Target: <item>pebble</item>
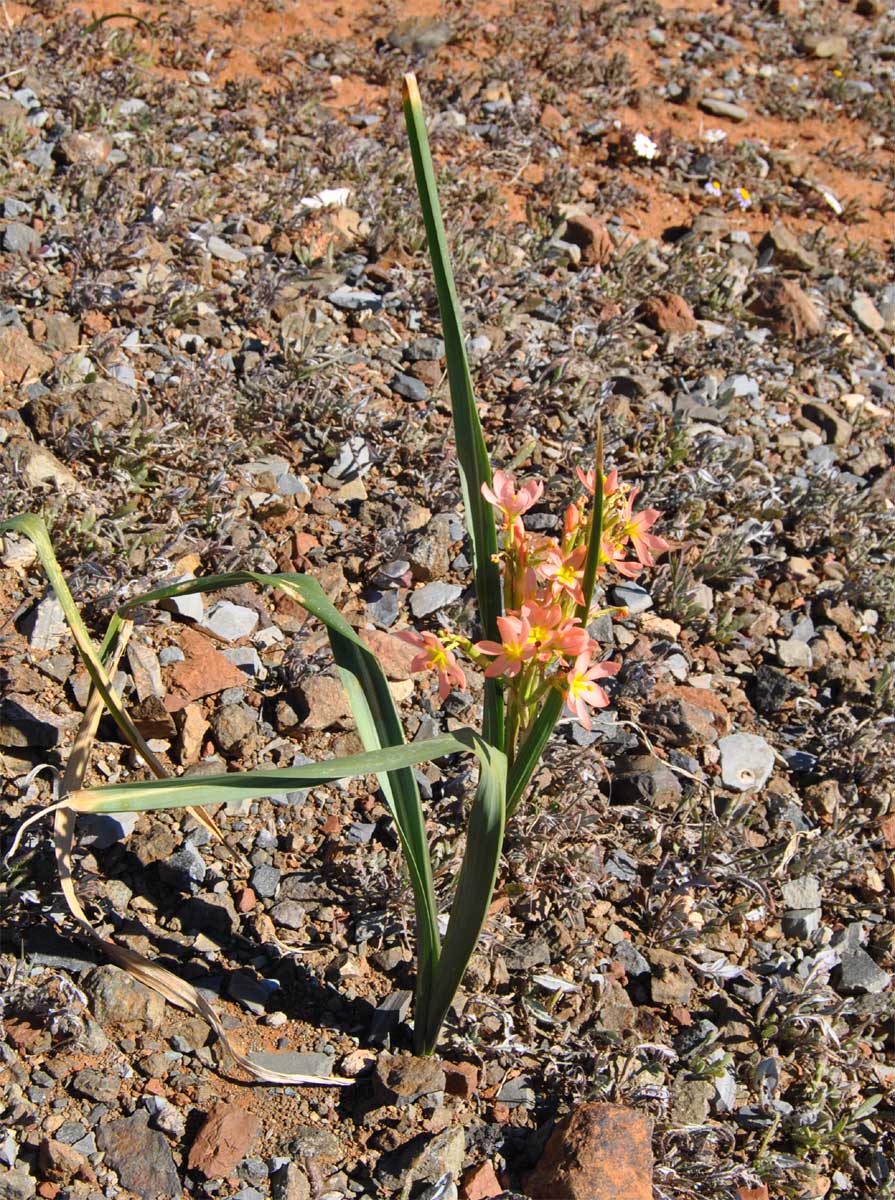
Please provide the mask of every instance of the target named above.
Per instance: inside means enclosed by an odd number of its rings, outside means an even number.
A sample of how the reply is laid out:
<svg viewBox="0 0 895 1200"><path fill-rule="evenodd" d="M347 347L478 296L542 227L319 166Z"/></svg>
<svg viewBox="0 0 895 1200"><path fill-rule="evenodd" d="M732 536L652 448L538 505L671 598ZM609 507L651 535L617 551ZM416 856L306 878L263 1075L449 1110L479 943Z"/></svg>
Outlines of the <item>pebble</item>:
<svg viewBox="0 0 895 1200"><path fill-rule="evenodd" d="M624 583L615 585L608 590L611 605L626 607L631 615L636 615L653 608L653 601L648 591L636 583Z"/></svg>
<svg viewBox="0 0 895 1200"><path fill-rule="evenodd" d="M231 245L218 236L213 235L208 239L207 246L210 254L217 259L233 264L239 264L245 262L247 257L243 251Z"/></svg>
<svg viewBox="0 0 895 1200"><path fill-rule="evenodd" d="M525 1184L525 1194L533 1200L555 1200L559 1196L591 1200L650 1200L653 1196L652 1120L643 1113L621 1105L586 1102L579 1105L554 1128L536 1168Z"/></svg>
<svg viewBox="0 0 895 1200"><path fill-rule="evenodd" d="M883 992L890 986L891 976L881 968L861 946L851 946L842 951L836 981L837 990L845 995L877 994Z"/></svg>
<svg viewBox="0 0 895 1200"><path fill-rule="evenodd" d="M381 1157L376 1168L376 1177L384 1189L392 1191L402 1188L404 1195L416 1194L419 1183L435 1183L448 1174L454 1181L459 1180L463 1165L466 1147L464 1130L457 1125L436 1134L421 1133L393 1151Z"/></svg>
<svg viewBox="0 0 895 1200"><path fill-rule="evenodd" d="M6 225L3 235L3 247L8 252L26 254L36 252L40 247L40 237L30 226L18 221L12 221Z"/></svg>
<svg viewBox="0 0 895 1200"><path fill-rule="evenodd" d="M378 294L368 290L351 288L343 285L329 294L327 300L336 307L346 311L375 311L382 307L382 299Z"/></svg>
<svg viewBox="0 0 895 1200"><path fill-rule="evenodd" d="M251 872L249 882L256 894L264 898L269 898L275 895L279 886L282 871L269 865L262 865L257 867Z"/></svg>
<svg viewBox="0 0 895 1200"><path fill-rule="evenodd" d="M703 96L699 102L699 107L705 111L717 116L725 117L736 122L749 120L750 114L747 109L735 103L710 96Z"/></svg>
<svg viewBox="0 0 895 1200"><path fill-rule="evenodd" d="M813 669L813 653L808 643L795 637L789 639L778 639L776 643L776 651L778 660L784 667L796 669Z"/></svg>
<svg viewBox="0 0 895 1200"><path fill-rule="evenodd" d="M90 973L85 982L85 990L92 1003L93 1014L101 1026L118 1026L128 1033L156 1032L162 1028L165 1012L165 1002L162 997L116 966L110 964L100 966Z"/></svg>
<svg viewBox="0 0 895 1200"><path fill-rule="evenodd" d="M232 642L250 636L258 624L260 618L256 610L224 600L217 602L202 621L203 627L222 640Z"/></svg>
<svg viewBox="0 0 895 1200"><path fill-rule="evenodd" d="M773 773L775 759L773 750L763 737L746 733L737 733L721 738L718 744L724 786L736 791L744 792L761 789Z"/></svg>
<svg viewBox="0 0 895 1200"><path fill-rule="evenodd" d="M164 1097L150 1094L143 1097L143 1103L150 1115L152 1125L156 1128L179 1141L183 1138L186 1128L186 1117L178 1108Z"/></svg>
<svg viewBox="0 0 895 1200"><path fill-rule="evenodd" d="M159 865L161 877L168 883L182 892L195 892L205 880L207 870L205 862L194 845L187 842L182 848L166 859L162 860Z"/></svg>
<svg viewBox="0 0 895 1200"><path fill-rule="evenodd" d="M426 585L412 593L410 597L410 606L414 616L420 618L427 616L451 605L461 597L463 589L460 585L450 584L438 581Z"/></svg>
<svg viewBox="0 0 895 1200"><path fill-rule="evenodd" d="M850 307L853 315L862 327L869 333L882 333L885 327L885 320L870 297L860 292L853 299Z"/></svg>
<svg viewBox="0 0 895 1200"><path fill-rule="evenodd" d="M412 376L404 374L399 374L392 381L390 386L395 393L411 401L421 402L429 399L429 389L422 381Z"/></svg>
<svg viewBox="0 0 895 1200"><path fill-rule="evenodd" d="M187 1163L189 1169L196 1171L207 1179L220 1178L230 1175L252 1147L261 1131L260 1123L255 1116L236 1104L219 1101L209 1111L190 1148Z"/></svg>
<svg viewBox="0 0 895 1200"><path fill-rule="evenodd" d="M116 1172L122 1186L137 1194L144 1200L179 1199L183 1193L167 1140L161 1132L149 1128L149 1113L144 1109L138 1109L132 1116L113 1121L99 1128L96 1135L98 1148L106 1155L106 1164Z"/></svg>
<svg viewBox="0 0 895 1200"><path fill-rule="evenodd" d="M377 1060L374 1075L374 1091L381 1105L408 1105L426 1097L440 1096L445 1090L446 1084L445 1072L437 1059L399 1055L381 1054Z"/></svg>
<svg viewBox="0 0 895 1200"><path fill-rule="evenodd" d="M13 1169L4 1172L0 1177L0 1200L31 1200L36 1195L37 1181L29 1172L23 1169Z"/></svg>
<svg viewBox="0 0 895 1200"><path fill-rule="evenodd" d="M56 649L69 630L62 606L54 592L48 592L34 608L29 615L26 627L31 648L40 651L51 651Z"/></svg>
<svg viewBox="0 0 895 1200"><path fill-rule="evenodd" d="M659 948L652 948L646 953L651 969L651 996L654 1004L670 1006L688 1006L696 982L687 968L683 957L670 951Z"/></svg>

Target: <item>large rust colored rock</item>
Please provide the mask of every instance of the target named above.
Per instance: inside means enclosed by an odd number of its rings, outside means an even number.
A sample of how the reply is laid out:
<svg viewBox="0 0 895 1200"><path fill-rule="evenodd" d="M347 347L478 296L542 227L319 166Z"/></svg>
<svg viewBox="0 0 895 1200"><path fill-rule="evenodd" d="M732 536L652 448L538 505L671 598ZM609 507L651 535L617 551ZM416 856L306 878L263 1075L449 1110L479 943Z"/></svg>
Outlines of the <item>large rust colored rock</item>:
<svg viewBox="0 0 895 1200"><path fill-rule="evenodd" d="M591 1102L582 1105L556 1127L535 1170L527 1181L526 1194L534 1200L652 1200L652 1181L651 1120L638 1111L619 1105Z"/></svg>
<svg viewBox="0 0 895 1200"><path fill-rule="evenodd" d="M582 253L581 260L584 265L603 265L610 260L614 252L614 245L606 227L594 218L586 216L576 216L568 218L563 240L580 247Z"/></svg>
<svg viewBox="0 0 895 1200"><path fill-rule="evenodd" d="M797 283L790 279L778 279L769 282L752 304L752 310L757 316L771 321L777 331L798 340L819 335L825 327L825 320L815 305Z"/></svg>
<svg viewBox="0 0 895 1200"><path fill-rule="evenodd" d="M677 293L665 292L650 298L641 305L638 315L643 322L660 333L681 334L694 331L697 325L692 309L686 300Z"/></svg>
<svg viewBox="0 0 895 1200"><path fill-rule="evenodd" d="M185 656L184 660L175 664L171 671L169 692L163 703L169 713L178 712L194 700L218 693L230 687L245 685L245 675L217 650L209 638L188 627L184 627L180 634L181 647Z"/></svg>
<svg viewBox="0 0 895 1200"><path fill-rule="evenodd" d="M207 1179L223 1177L233 1172L255 1141L260 1131L260 1125L256 1117L237 1105L219 1101L210 1110L191 1147L188 1160L188 1169L198 1171Z"/></svg>

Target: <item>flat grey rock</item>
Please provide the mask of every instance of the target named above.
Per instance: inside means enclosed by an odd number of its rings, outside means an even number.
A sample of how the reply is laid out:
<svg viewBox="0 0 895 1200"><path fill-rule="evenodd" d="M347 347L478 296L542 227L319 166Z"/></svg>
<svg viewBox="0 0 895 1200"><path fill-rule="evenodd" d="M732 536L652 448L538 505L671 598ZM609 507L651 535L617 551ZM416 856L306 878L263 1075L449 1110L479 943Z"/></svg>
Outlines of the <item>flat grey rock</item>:
<svg viewBox="0 0 895 1200"><path fill-rule="evenodd" d="M208 239L207 246L210 254L217 259L233 264L239 264L245 262L247 257L243 251L231 245L218 236L214 235Z"/></svg>
<svg viewBox="0 0 895 1200"><path fill-rule="evenodd" d="M458 600L462 594L463 588L458 585L444 583L439 581L428 584L410 595L410 607L415 617L420 618L433 613L448 606Z"/></svg>
<svg viewBox="0 0 895 1200"><path fill-rule="evenodd" d="M354 289L347 286L343 286L330 293L327 298L334 306L346 311L375 311L382 307L382 299L377 293L363 289Z"/></svg>
<svg viewBox="0 0 895 1200"><path fill-rule="evenodd" d="M202 621L202 626L221 639L232 642L251 635L259 621L259 615L253 609L234 604L223 599L216 604Z"/></svg>

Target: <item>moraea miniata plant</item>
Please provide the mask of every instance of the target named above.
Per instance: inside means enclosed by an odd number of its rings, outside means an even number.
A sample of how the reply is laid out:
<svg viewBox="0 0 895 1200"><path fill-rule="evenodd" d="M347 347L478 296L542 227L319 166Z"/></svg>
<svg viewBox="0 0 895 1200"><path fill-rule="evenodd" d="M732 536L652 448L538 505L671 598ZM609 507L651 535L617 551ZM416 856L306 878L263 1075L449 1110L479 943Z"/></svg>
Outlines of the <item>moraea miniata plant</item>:
<svg viewBox="0 0 895 1200"><path fill-rule="evenodd" d="M596 579L611 567L630 579L667 547L651 530L660 514L650 509L634 510L636 490L626 491L615 470L604 476L599 428L594 467L577 472L582 492L566 509L559 539L526 530L525 515L543 498L543 483L491 469L475 399L419 94L414 76L404 78L404 112L438 296L447 359L453 421L481 634L477 639L446 630L402 635L418 649L413 668L434 672L441 699L465 683L463 659L484 673L482 730L462 729L408 745L381 664L312 578L298 574L235 573L175 583L129 601L114 615L101 646L95 647L60 570L43 520L31 513L0 523L0 533L17 532L31 539L62 606L94 689L58 803L53 804L56 852L66 900L83 936L90 937L115 961L171 1000L206 1017L226 1045L226 1033L208 1004L188 984L131 951L96 937L72 890L70 857L75 814L189 808L219 838L220 833L204 806L277 794L360 775L374 775L395 823L414 898L418 946L413 1042L418 1053L432 1053L486 919L500 863L506 822L518 806L564 705L588 728L591 712L609 704L603 684L620 669L605 660L589 629L595 616L620 610L591 607ZM129 613L151 602L248 583L285 593L324 625L364 748L362 753L320 764L201 777L169 778L112 689L110 675L130 628ZM463 861L449 902L450 916L442 939L424 812L412 767L427 760L471 752L478 759L479 781L470 803ZM83 777L103 706L157 779L84 788ZM257 1081L287 1083L344 1084L349 1080L291 1076L258 1068L248 1056L232 1052L237 1065Z"/></svg>

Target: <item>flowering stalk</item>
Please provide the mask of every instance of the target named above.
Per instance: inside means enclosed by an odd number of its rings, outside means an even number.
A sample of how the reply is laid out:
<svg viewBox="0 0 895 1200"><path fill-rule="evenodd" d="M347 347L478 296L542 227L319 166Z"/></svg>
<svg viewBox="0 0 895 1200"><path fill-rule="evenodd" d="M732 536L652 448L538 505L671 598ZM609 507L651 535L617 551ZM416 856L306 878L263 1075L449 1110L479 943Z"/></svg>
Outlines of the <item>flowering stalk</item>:
<svg viewBox="0 0 895 1200"><path fill-rule="evenodd" d="M587 629L596 616L619 609L592 610L591 599L596 576L611 567L628 580L655 563L655 556L668 548L667 541L649 531L661 515L656 509L634 509L638 488L628 490L615 471L603 475L601 437L595 469L576 472L583 491L566 509L560 538L538 535L525 529L524 516L543 496L543 484L530 479L519 486L510 474L496 470L491 484L482 484L481 493L495 511L500 532L499 561L503 585L504 615L497 618L498 637L473 641L460 634L449 632L398 635L420 648L412 669L435 671L442 699L454 684L466 684L457 652L502 686L505 706L504 746L511 780L519 748L526 743L544 711L560 713L563 701L586 730L591 728L592 711L609 705L609 696L599 681L615 676L620 665L602 660L602 649Z"/></svg>

